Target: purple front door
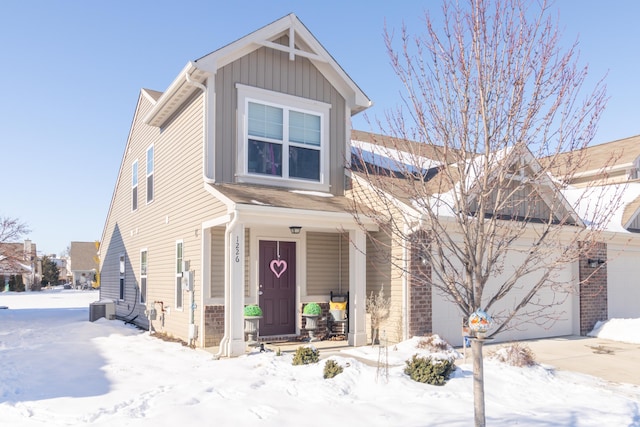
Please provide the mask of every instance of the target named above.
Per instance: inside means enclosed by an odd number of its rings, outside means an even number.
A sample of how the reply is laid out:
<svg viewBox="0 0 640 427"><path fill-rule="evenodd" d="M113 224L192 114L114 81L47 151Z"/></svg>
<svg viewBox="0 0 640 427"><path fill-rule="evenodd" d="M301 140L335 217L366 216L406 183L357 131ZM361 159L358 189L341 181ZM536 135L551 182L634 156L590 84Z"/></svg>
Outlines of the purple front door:
<svg viewBox="0 0 640 427"><path fill-rule="evenodd" d="M296 288L295 284L296 276L296 242L259 241L259 304L263 311L263 316L260 326L260 336L286 335L295 334L295 306Z"/></svg>

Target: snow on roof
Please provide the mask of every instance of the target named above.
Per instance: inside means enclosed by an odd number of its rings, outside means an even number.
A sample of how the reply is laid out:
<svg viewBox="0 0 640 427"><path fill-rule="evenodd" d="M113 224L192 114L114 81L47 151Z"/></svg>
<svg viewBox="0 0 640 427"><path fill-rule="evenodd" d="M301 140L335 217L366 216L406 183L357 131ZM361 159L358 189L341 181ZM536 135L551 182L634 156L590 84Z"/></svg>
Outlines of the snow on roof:
<svg viewBox="0 0 640 427"><path fill-rule="evenodd" d="M409 153L392 148L373 143L351 139L351 147L352 154L359 156L366 162L394 172L402 172L419 173L423 174L428 170L442 165L441 162L425 157Z"/></svg>
<svg viewBox="0 0 640 427"><path fill-rule="evenodd" d="M630 232L624 228L623 219L624 212L626 207L640 196L640 182L607 185L594 187L571 187L563 191L564 196L574 208L574 209L587 225L593 227L600 226L606 231L628 233ZM606 220L606 224L596 223L599 217L601 221Z"/></svg>

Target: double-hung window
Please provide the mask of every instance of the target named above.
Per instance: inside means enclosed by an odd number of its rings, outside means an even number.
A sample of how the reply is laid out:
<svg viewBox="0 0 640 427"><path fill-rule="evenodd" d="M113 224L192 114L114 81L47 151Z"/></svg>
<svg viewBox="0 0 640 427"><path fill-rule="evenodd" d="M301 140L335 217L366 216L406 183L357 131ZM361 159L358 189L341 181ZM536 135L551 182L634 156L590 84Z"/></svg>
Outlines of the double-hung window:
<svg viewBox="0 0 640 427"><path fill-rule="evenodd" d="M119 300L124 300L125 298L125 273L126 269L125 256L124 254L120 254L119 257Z"/></svg>
<svg viewBox="0 0 640 427"><path fill-rule="evenodd" d="M147 275L148 255L148 251L144 248L140 253L140 304L146 304L147 282Z"/></svg>
<svg viewBox="0 0 640 427"><path fill-rule="evenodd" d="M137 160L133 162L132 169L132 211L133 211L137 210L138 204L138 162Z"/></svg>
<svg viewBox="0 0 640 427"><path fill-rule="evenodd" d="M238 162L239 180L243 182L262 183L313 190L329 190L329 148L328 131L330 106L324 103L246 86L238 85L240 115L239 132L240 137Z"/></svg>
<svg viewBox="0 0 640 427"><path fill-rule="evenodd" d="M146 202L149 203L153 201L154 195L154 146L152 145L147 149L146 156Z"/></svg>

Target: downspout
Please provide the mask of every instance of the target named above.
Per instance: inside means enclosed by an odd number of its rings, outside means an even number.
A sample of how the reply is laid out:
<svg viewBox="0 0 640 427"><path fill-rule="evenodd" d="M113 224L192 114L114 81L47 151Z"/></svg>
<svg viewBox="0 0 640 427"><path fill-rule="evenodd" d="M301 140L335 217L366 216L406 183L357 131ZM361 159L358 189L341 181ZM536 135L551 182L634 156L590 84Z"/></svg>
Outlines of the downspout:
<svg viewBox="0 0 640 427"><path fill-rule="evenodd" d="M230 269L231 258L230 257L230 251L227 249L225 256L225 261L224 306L224 334L220 342L218 352L213 356L216 361L222 356L225 355L225 348L229 340L229 328L231 320L230 299L231 286ZM225 246L230 249L231 246L231 232L238 220L238 216L235 212L231 221L226 225L225 236Z"/></svg>
<svg viewBox="0 0 640 427"><path fill-rule="evenodd" d="M209 153L207 141L207 102L207 98L208 94L206 86L196 81L192 80L188 72L185 72L185 78L186 82L202 90L203 91L202 124L203 139L202 144L203 159L202 168L202 173L203 181L208 184L215 184L215 178L209 178L208 173L207 166L209 162Z"/></svg>

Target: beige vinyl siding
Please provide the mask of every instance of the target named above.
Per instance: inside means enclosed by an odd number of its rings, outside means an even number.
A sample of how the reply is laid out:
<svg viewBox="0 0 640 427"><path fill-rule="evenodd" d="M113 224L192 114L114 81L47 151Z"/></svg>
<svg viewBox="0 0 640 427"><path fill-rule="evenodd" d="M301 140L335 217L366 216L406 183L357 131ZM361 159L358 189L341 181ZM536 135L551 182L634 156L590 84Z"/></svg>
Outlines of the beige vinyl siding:
<svg viewBox="0 0 640 427"><path fill-rule="evenodd" d="M349 241L344 234L336 233L309 232L306 236L307 270L307 295L329 295L331 291L336 292L347 292L349 288Z"/></svg>
<svg viewBox="0 0 640 427"><path fill-rule="evenodd" d="M143 306L134 307L139 271L139 248L148 248L148 263L147 306L161 301L165 309L164 328L159 321L154 322L155 329L186 340L190 313L191 293L183 292L183 310L175 308L176 276L176 240L182 240L184 245L184 260L190 262L190 270L194 272L195 288L194 301L201 301L201 272L202 222L225 215L227 209L204 189L202 177L202 94L197 94L160 129L145 124L141 121L152 105L144 96L140 97L109 215L101 255L103 259L102 293L106 298L117 299L118 285L118 254L126 252L127 264L125 301L117 305L117 316L138 316L137 322L146 323ZM136 158L140 163L140 170L146 170L146 150L153 142L155 151L154 178L154 200L151 204L140 203L137 211L131 213L131 164ZM139 194L146 194L146 180L139 180ZM199 319L201 307L199 303L194 313L194 319ZM161 306L157 304L156 309L160 310Z"/></svg>
<svg viewBox="0 0 640 427"><path fill-rule="evenodd" d="M346 137L346 125L345 121L346 107L345 100L308 59L298 56L291 62L287 53L264 47L218 70L215 80L216 104L216 148L216 179L222 182L234 182L237 153L237 138L236 123L237 99L236 84L242 84L315 100L331 104L330 117L330 180L332 193L339 195L344 192L344 172ZM286 42L287 36L280 40Z"/></svg>

